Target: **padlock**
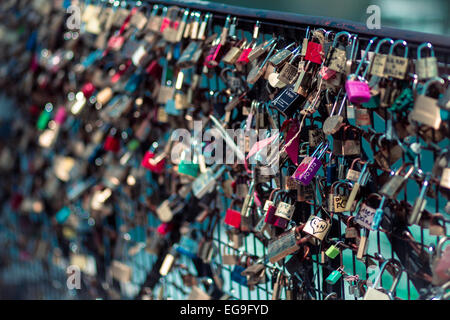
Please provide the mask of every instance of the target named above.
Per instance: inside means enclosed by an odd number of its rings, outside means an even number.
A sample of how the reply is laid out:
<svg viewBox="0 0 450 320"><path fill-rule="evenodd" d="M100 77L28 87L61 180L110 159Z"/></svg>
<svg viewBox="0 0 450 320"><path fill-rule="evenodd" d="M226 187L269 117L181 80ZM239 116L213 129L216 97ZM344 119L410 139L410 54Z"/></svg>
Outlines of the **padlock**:
<svg viewBox="0 0 450 320"><path fill-rule="evenodd" d="M387 57L385 66L384 73L387 77L392 77L401 80L405 78L408 67L409 60L408 59L408 49L407 42L403 40L396 40L391 46L389 53ZM405 47L404 52L404 57L394 56L393 54L395 47L400 44Z"/></svg>
<svg viewBox="0 0 450 320"><path fill-rule="evenodd" d="M258 45L254 47L252 51L248 54L248 58L250 64L251 63L256 60L269 50L277 40L276 38L272 38L271 40L265 41Z"/></svg>
<svg viewBox="0 0 450 320"><path fill-rule="evenodd" d="M341 267L336 270L332 271L327 277L325 280L325 282L331 285L332 285L336 284L338 280L342 277L343 272L343 268Z"/></svg>
<svg viewBox="0 0 450 320"><path fill-rule="evenodd" d="M293 200L294 199L291 199L287 193L284 193L284 200L282 197L281 199L286 201L279 201L277 204L276 210L274 214L277 218L276 221L275 219L274 225L281 228L286 228L288 223L291 219L295 209L295 204Z"/></svg>
<svg viewBox="0 0 450 320"><path fill-rule="evenodd" d="M304 59L307 61L317 64L321 65L323 61L322 54L323 49L321 43L315 41L319 41L319 39L315 37L313 37L312 41L308 41L307 38L304 39L302 47L302 55L304 52Z"/></svg>
<svg viewBox="0 0 450 320"><path fill-rule="evenodd" d="M226 170L225 166L219 167L217 164L209 168L203 173L194 180L192 184L192 192L196 198L200 199L207 193L212 191L215 185L216 181L222 174Z"/></svg>
<svg viewBox="0 0 450 320"><path fill-rule="evenodd" d="M236 264L231 272L230 276L231 280L236 282L240 284L241 285L246 286L248 285L246 276L242 274L249 266L250 259L249 258L245 256L240 256L242 257L238 260L238 264Z"/></svg>
<svg viewBox="0 0 450 320"><path fill-rule="evenodd" d="M313 215L311 215L308 219L303 229L303 232L310 235L316 239L322 241L324 240L328 233L331 228L331 220L329 219L324 219L320 217Z"/></svg>
<svg viewBox="0 0 450 320"><path fill-rule="evenodd" d="M266 57L261 64L255 64L249 72L246 79L249 84L255 84L266 71L267 69L267 63L271 56L272 56L277 44L275 41L274 41L270 48L268 55Z"/></svg>
<svg viewBox="0 0 450 320"><path fill-rule="evenodd" d="M434 253L432 257L433 261L432 262L432 267L433 276L432 281L433 285L438 286L442 285L450 280L450 246L447 246L444 251L443 246L450 238L443 236L439 241L437 245Z"/></svg>
<svg viewBox="0 0 450 320"><path fill-rule="evenodd" d="M294 91L294 87L291 85L289 85L280 92L271 102L272 106L285 115L289 116L298 109L301 103L304 99L296 92Z"/></svg>
<svg viewBox="0 0 450 320"><path fill-rule="evenodd" d="M200 167L198 163L195 163L195 161L191 161L184 158L187 152L183 151L181 155L181 159L179 164L178 165L178 173L196 178L198 177Z"/></svg>
<svg viewBox="0 0 450 320"><path fill-rule="evenodd" d="M354 223L355 216L350 216L346 219L346 223L345 238L348 239L355 239L359 237L360 235L360 231L355 222Z"/></svg>
<svg viewBox="0 0 450 320"><path fill-rule="evenodd" d="M339 93L336 97L336 99L330 114L325 120L322 127L322 131L327 135L331 135L334 134L339 131L343 124L344 120L342 113L347 97L345 94L341 102L340 107L337 113L338 114L334 114L339 98Z"/></svg>
<svg viewBox="0 0 450 320"><path fill-rule="evenodd" d="M425 208L427 202L426 198L426 194L429 184L431 178L431 174L425 174L425 177L422 183L422 184L418 198L416 198L414 202L413 207L407 221L408 225L419 224L422 214L422 213Z"/></svg>
<svg viewBox="0 0 450 320"><path fill-rule="evenodd" d="M369 41L369 42L366 48L363 56L355 72L355 73L349 75L345 84L345 89L350 103L355 104L361 104L367 102L371 99L371 95L370 90L368 83L364 78L369 68L366 68L362 76L363 77L359 77L359 72L363 64L365 63L368 53L373 42L373 39Z"/></svg>
<svg viewBox="0 0 450 320"><path fill-rule="evenodd" d="M291 85L292 84L296 81L299 70L299 68L295 65L294 64L295 59L299 56L301 47L297 47L292 53L292 57L289 62L285 63L278 75L278 80L282 82L287 85Z"/></svg>
<svg viewBox="0 0 450 320"><path fill-rule="evenodd" d="M355 158L352 162L351 166L350 167L347 172L346 179L355 182L357 182L360 175L360 171L355 170L355 167L356 163L361 161L361 159L359 158Z"/></svg>
<svg viewBox="0 0 450 320"><path fill-rule="evenodd" d="M372 226L377 207L378 207L382 197L376 193L371 193L357 208L357 213L354 219L354 223L355 223L369 230L372 230ZM373 199L377 199L378 203L374 206L373 203Z"/></svg>
<svg viewBox="0 0 450 320"><path fill-rule="evenodd" d="M275 67L277 67L279 66L287 60L293 53L293 52L289 50L289 49L295 45L295 43L292 43L287 46L273 55L268 61L268 63L269 63Z"/></svg>
<svg viewBox="0 0 450 320"><path fill-rule="evenodd" d="M112 129L111 129L110 133L106 138L103 147L106 151L108 151L116 153L120 150L120 141L118 137L118 131L114 128Z"/></svg>
<svg viewBox="0 0 450 320"><path fill-rule="evenodd" d="M395 259L389 259L384 262L381 267L380 271L375 280L372 286L368 287L363 299L366 300L394 300L394 291L400 279L403 269L400 262ZM394 276L394 280L388 292L384 292L379 289L383 272L386 270L387 266L393 267L397 274Z"/></svg>
<svg viewBox="0 0 450 320"><path fill-rule="evenodd" d="M360 130L354 126L348 125L344 127L342 133L342 155L347 156L357 156L361 154L361 137Z"/></svg>
<svg viewBox="0 0 450 320"><path fill-rule="evenodd" d="M350 192L347 190L351 190L352 186L351 182L343 181L335 181L332 185L330 190L328 208L330 212L336 213L340 213L345 212L346 205L348 198Z"/></svg>
<svg viewBox="0 0 450 320"><path fill-rule="evenodd" d="M385 54L379 53L380 49L383 44L388 43L391 45L395 42L390 38L384 38L379 41L374 52L374 56L371 63L369 72L370 74L381 78L381 77L385 77L384 69L386 64L387 54Z"/></svg>
<svg viewBox="0 0 450 320"><path fill-rule="evenodd" d="M324 65L330 69L335 71L339 73L345 73L345 67L347 59L346 58L346 53L345 49L342 49L337 47L339 39L343 36L347 36L349 43L351 36L351 34L345 31L341 31L336 34L333 41L332 45L329 50Z"/></svg>
<svg viewBox="0 0 450 320"><path fill-rule="evenodd" d="M294 173L292 177L296 180L301 184L305 186L309 184L312 180L318 171L322 166L322 161L320 160L324 155L328 149L329 145L328 143L321 143L310 157L305 157L298 167Z"/></svg>
<svg viewBox="0 0 450 320"><path fill-rule="evenodd" d="M162 173L165 167L165 159L166 155L164 152L158 155L155 154L155 151L158 147L158 143L154 142L149 150L145 153L143 158L141 162L141 166L153 172L158 174Z"/></svg>
<svg viewBox="0 0 450 320"><path fill-rule="evenodd" d="M267 257L271 263L275 263L289 255L294 253L300 248L297 242L298 238L298 234L296 232L294 227L279 236L278 238L270 242L269 241Z"/></svg>
<svg viewBox="0 0 450 320"><path fill-rule="evenodd" d="M425 83L421 92L417 95L414 103L414 107L410 115L411 119L419 123L429 126L437 131L440 128L442 120L441 117L441 112L439 107L437 104L437 99L426 96L429 86L435 84L440 84L442 90L442 85L444 85L444 79L437 77L429 80Z"/></svg>
<svg viewBox="0 0 450 320"><path fill-rule="evenodd" d="M226 211L224 222L224 223L237 229L240 229L241 223L241 219L242 217L240 212L241 211L232 209L234 205L236 202L236 200L233 200L230 205L230 206Z"/></svg>
<svg viewBox="0 0 450 320"><path fill-rule="evenodd" d="M263 210L265 213L265 218L264 222L272 225L274 224L277 218L275 214L277 207L278 201L278 197L280 193L279 188L275 188L271 193L268 200L266 200Z"/></svg>
<svg viewBox="0 0 450 320"><path fill-rule="evenodd" d="M343 243L342 241L338 241L337 243L330 246L325 252L325 253L329 258L333 259L337 257L338 254L339 256L340 251L339 247L338 249L339 244Z"/></svg>
<svg viewBox="0 0 450 320"><path fill-rule="evenodd" d="M428 42L420 44L417 48L417 59L415 64L416 70L417 75L419 80L421 80L438 77L439 76L438 72L437 59L436 59L432 44ZM430 51L430 57L422 57L422 51L427 47Z"/></svg>
<svg viewBox="0 0 450 320"><path fill-rule="evenodd" d="M413 173L415 170L415 166L411 163L404 163L390 178L381 188L379 191L379 194L388 198L392 199L396 199L398 194L401 190L402 187L407 180Z"/></svg>
<svg viewBox="0 0 450 320"><path fill-rule="evenodd" d="M45 106L44 110L40 113L36 126L38 130L45 130L52 117L53 107L54 106L50 103L47 103Z"/></svg>
<svg viewBox="0 0 450 320"><path fill-rule="evenodd" d="M235 64L247 44L246 40L243 40L239 41L229 49L229 51L223 56L222 60L225 64L229 64L231 65Z"/></svg>

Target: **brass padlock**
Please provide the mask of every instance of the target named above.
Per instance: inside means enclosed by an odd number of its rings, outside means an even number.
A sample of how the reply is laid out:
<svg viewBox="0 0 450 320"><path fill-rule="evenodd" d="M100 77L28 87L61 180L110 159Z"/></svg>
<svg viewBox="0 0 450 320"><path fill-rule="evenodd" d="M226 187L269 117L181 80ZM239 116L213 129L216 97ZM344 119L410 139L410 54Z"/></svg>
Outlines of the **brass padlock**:
<svg viewBox="0 0 450 320"><path fill-rule="evenodd" d="M408 49L407 42L403 40L396 40L391 46L389 53L387 57L384 71L384 75L388 77L392 77L401 80L405 78L408 67ZM393 54L395 47L400 44L405 47L404 52L404 57L394 56Z"/></svg>
<svg viewBox="0 0 450 320"><path fill-rule="evenodd" d="M383 77L385 76L384 71L386 63L387 55L385 54L379 53L381 47L384 43L388 43L392 45L395 42L390 38L384 38L379 41L377 45L375 50L373 59L370 66L370 71L368 72L372 75L379 77Z"/></svg>
<svg viewBox="0 0 450 320"><path fill-rule="evenodd" d="M427 79L431 78L438 77L438 70L437 59L436 59L432 44L428 42L418 45L417 52L417 58L415 66L417 75L419 80ZM421 55L424 48L428 48L430 51L430 56L423 58Z"/></svg>
<svg viewBox="0 0 450 320"><path fill-rule="evenodd" d="M343 31L337 33L330 48L328 52L327 58L324 64L327 67L332 70L340 73L344 73L347 59L346 58L346 51L343 49L337 47L338 41L341 36L347 36L350 42L351 35L349 32Z"/></svg>

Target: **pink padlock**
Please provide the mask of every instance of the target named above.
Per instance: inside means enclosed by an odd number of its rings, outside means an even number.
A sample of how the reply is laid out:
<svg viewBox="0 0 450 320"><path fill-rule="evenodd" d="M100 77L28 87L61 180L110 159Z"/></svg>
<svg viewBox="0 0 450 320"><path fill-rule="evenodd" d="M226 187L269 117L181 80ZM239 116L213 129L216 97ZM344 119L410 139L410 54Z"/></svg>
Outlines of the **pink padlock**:
<svg viewBox="0 0 450 320"><path fill-rule="evenodd" d="M323 66L322 67L319 72L319 73L323 80L328 80L334 77L335 76L337 72L328 68L329 67Z"/></svg>
<svg viewBox="0 0 450 320"><path fill-rule="evenodd" d="M57 124L62 125L65 121L67 116L67 112L64 106L60 106L57 111L55 115L54 120Z"/></svg>
<svg viewBox="0 0 450 320"><path fill-rule="evenodd" d="M366 62L366 58L372 44L376 40L376 36L369 41L359 64L354 74L349 75L345 84L345 89L347 93L348 99L352 104L360 104L368 102L371 99L370 88L367 82L364 78L366 74L369 69L369 66L366 67L362 77L358 76L359 72L361 68Z"/></svg>
<svg viewBox="0 0 450 320"><path fill-rule="evenodd" d="M368 102L371 98L370 89L368 83L365 81L361 81L354 77L354 75L350 75L345 84L345 88L347 93L348 99L352 104L360 104Z"/></svg>

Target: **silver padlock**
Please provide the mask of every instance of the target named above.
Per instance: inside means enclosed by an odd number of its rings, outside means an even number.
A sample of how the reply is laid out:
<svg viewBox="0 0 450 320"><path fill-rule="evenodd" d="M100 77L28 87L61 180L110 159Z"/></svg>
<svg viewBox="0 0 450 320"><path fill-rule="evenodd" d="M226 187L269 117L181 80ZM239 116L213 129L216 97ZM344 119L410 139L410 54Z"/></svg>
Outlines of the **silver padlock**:
<svg viewBox="0 0 450 320"><path fill-rule="evenodd" d="M379 194L388 198L392 199L396 199L397 195L404 184L414 171L416 167L411 163L404 163L386 183L380 188ZM402 176L403 171L407 173ZM407 171L406 170L409 167Z"/></svg>
<svg viewBox="0 0 450 320"><path fill-rule="evenodd" d="M394 291L400 279L403 269L399 261L395 259L390 259L383 263L379 273L376 278L374 284L368 288L364 296L363 300L394 300ZM382 275L388 265L393 266L397 271L396 275L389 291L384 292L379 289Z"/></svg>
<svg viewBox="0 0 450 320"><path fill-rule="evenodd" d="M422 92L416 96L413 110L410 115L411 119L417 122L430 127L436 130L440 128L442 120L441 118L439 106L437 104L439 100L426 96L429 86L433 84L440 84L442 88L444 84L444 80L438 77L434 77L427 81L423 87Z"/></svg>

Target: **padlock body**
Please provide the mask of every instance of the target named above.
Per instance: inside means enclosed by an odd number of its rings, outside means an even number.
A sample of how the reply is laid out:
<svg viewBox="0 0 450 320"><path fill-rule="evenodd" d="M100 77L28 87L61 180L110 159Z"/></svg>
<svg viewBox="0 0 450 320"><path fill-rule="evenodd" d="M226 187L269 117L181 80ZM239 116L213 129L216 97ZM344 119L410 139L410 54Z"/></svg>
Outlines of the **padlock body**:
<svg viewBox="0 0 450 320"><path fill-rule="evenodd" d="M368 83L356 80L347 80L345 84L345 88L348 96L349 101L354 104L359 104L364 103L369 101L371 97L370 90Z"/></svg>
<svg viewBox="0 0 450 320"><path fill-rule="evenodd" d="M303 185L309 185L312 180L322 165L322 163L319 158L313 157L305 157L294 173L292 177L297 181Z"/></svg>
<svg viewBox="0 0 450 320"><path fill-rule="evenodd" d="M442 120L441 121L440 109L437 104L437 100L427 96L423 95L418 95L414 103L414 107L411 115L411 119L420 123L431 127L436 130L440 127Z"/></svg>
<svg viewBox="0 0 450 320"><path fill-rule="evenodd" d="M240 212L232 209L227 209L225 217L224 223L235 228L239 229L241 224L241 216Z"/></svg>
<svg viewBox="0 0 450 320"><path fill-rule="evenodd" d="M335 270L333 272L329 274L325 281L329 284L334 285L342 276L342 275L339 271Z"/></svg>

